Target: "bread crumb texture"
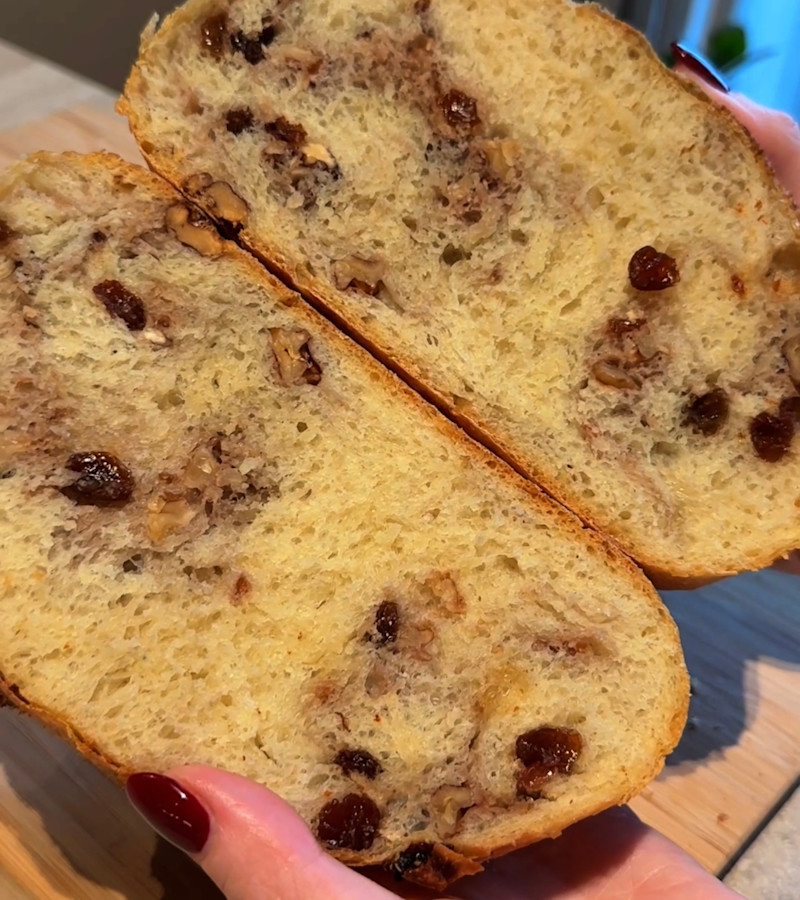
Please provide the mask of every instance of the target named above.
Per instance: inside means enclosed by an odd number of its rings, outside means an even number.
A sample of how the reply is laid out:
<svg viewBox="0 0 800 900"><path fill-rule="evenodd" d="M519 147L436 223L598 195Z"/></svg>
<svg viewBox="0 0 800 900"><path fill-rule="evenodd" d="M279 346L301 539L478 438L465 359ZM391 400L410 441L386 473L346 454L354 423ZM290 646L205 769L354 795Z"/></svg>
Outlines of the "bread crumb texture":
<svg viewBox="0 0 800 900"><path fill-rule="evenodd" d="M269 785L298 809L326 847L351 864L390 862L395 872L438 887L477 867L475 860L549 834L594 811L625 800L657 772L684 724L687 683L675 628L651 587L626 560L473 446L209 225L156 178L110 157L42 156L14 168L0 183L0 341L4 363L0 457L0 667L7 698L61 724L121 774L197 761L223 767ZM255 6L236 6L244 29Z"/></svg>
<svg viewBox="0 0 800 900"><path fill-rule="evenodd" d="M197 186L198 177L225 185L245 203L246 215L234 219L241 240L347 323L572 509L599 526L649 569L679 576L718 575L756 567L800 544L800 438L795 434L800 403L800 247L794 211L742 129L664 70L643 39L596 10L556 0L505 0L488 6L475 0L233 0L192 0L147 39L122 104L151 163L219 220L228 218L217 199Z"/></svg>

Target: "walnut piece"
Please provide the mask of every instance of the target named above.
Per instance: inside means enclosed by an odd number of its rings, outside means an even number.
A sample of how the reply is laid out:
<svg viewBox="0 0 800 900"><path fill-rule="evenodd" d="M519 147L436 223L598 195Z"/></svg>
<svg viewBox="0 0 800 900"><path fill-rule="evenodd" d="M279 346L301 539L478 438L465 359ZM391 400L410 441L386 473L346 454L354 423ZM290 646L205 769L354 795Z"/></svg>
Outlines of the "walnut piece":
<svg viewBox="0 0 800 900"><path fill-rule="evenodd" d="M448 837L455 833L463 810L473 806L475 802L471 789L466 786L445 785L434 793L431 799L431 808L436 820L437 831L443 837Z"/></svg>
<svg viewBox="0 0 800 900"><path fill-rule="evenodd" d="M591 372L594 378L601 384L621 390L633 390L641 387L641 380L633 374L627 371L615 358L600 359L592 365Z"/></svg>
<svg viewBox="0 0 800 900"><path fill-rule="evenodd" d="M790 378L799 392L800 390L800 334L790 338L783 344L782 351L788 365Z"/></svg>
<svg viewBox="0 0 800 900"><path fill-rule="evenodd" d="M212 176L208 173L198 173L188 178L184 185L186 191L192 196L203 201L209 208L211 214L215 217L229 222L234 225L239 225L243 223L249 212L249 208L246 202L236 194L228 183L223 181L214 181Z"/></svg>
<svg viewBox="0 0 800 900"><path fill-rule="evenodd" d="M333 276L336 287L341 290L352 288L372 296L376 296L384 282L386 266L382 261L366 259L356 255L351 255L335 262L333 266Z"/></svg>
<svg viewBox="0 0 800 900"><path fill-rule="evenodd" d="M285 385L292 385L302 383L316 385L320 383L322 371L310 352L309 345L310 335L307 331L279 328L269 329L273 351L278 367L280 379Z"/></svg>
<svg viewBox="0 0 800 900"><path fill-rule="evenodd" d="M191 507L185 498L180 496L176 497L168 495L155 498L148 503L147 532L149 539L155 544L161 543L166 537L181 531L193 521L197 514L197 510Z"/></svg>
<svg viewBox="0 0 800 900"><path fill-rule="evenodd" d="M201 214L183 204L175 204L167 210L166 223L176 236L180 242L204 256L217 257L223 252L225 243L214 227L212 223Z"/></svg>
<svg viewBox="0 0 800 900"><path fill-rule="evenodd" d="M336 167L336 161L330 153L322 144L314 143L306 143L300 149L304 161L307 165L322 164L327 168L332 169Z"/></svg>
<svg viewBox="0 0 800 900"><path fill-rule="evenodd" d="M501 179L505 179L514 171L522 157L522 145L518 141L507 139L505 140L490 140L483 143L481 149L493 173Z"/></svg>
<svg viewBox="0 0 800 900"><path fill-rule="evenodd" d="M450 572L438 572L433 573L425 580L425 584L436 600L441 610L450 615L463 615L466 611L466 602L459 590Z"/></svg>

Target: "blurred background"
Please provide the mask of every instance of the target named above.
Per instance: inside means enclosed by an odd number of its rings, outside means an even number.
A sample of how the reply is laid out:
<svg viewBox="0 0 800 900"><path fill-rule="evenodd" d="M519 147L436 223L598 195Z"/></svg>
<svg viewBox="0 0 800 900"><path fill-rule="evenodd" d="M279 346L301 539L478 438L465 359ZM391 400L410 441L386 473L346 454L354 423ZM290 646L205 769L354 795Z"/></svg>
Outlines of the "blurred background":
<svg viewBox="0 0 800 900"><path fill-rule="evenodd" d="M800 0L603 0L606 7L647 34L658 51L666 57L670 42L680 40L711 58L733 87L768 105L778 107L800 118ZM179 0L0 0L0 37L115 89L120 89L136 52L136 37L153 12L167 13Z"/></svg>

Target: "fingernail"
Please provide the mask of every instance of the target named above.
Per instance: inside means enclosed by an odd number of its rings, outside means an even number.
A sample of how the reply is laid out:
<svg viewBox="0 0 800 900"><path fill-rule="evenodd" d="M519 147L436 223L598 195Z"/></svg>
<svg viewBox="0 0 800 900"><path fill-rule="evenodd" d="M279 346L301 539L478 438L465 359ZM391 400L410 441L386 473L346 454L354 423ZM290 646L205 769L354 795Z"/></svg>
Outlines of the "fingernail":
<svg viewBox="0 0 800 900"><path fill-rule="evenodd" d="M127 778L126 789L128 796L133 805L157 833L176 846L189 853L200 853L208 840L210 829L210 818L205 809L197 799L173 779L156 773L136 773Z"/></svg>
<svg viewBox="0 0 800 900"><path fill-rule="evenodd" d="M711 65L695 53L678 43L671 43L670 48L677 67L683 67L699 77L709 85L728 94L730 88L715 71Z"/></svg>

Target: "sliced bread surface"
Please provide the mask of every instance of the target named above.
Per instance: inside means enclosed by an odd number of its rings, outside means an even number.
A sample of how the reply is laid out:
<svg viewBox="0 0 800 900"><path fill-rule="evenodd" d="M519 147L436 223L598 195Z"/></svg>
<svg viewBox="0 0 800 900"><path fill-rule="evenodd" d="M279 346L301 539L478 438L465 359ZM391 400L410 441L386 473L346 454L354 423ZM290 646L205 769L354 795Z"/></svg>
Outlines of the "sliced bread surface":
<svg viewBox="0 0 800 900"><path fill-rule="evenodd" d="M240 241L487 445L615 540L658 579L700 579L763 566L800 543L800 437L800 247L794 210L742 128L662 67L642 37L595 8L556 0L505 0L489 5L471 0L190 0L157 30L149 28L121 105L150 164L217 219L232 225ZM221 181L241 201L230 208L208 188Z"/></svg>
<svg viewBox="0 0 800 900"><path fill-rule="evenodd" d="M470 440L200 218L162 180L109 156L42 155L12 169L0 182L0 343L4 360L0 449L0 694L49 722L116 776L196 761L220 766L267 784L296 807L330 851L350 864L390 863L397 874L440 887L497 853L558 832L573 821L630 797L658 772L684 723L688 685L676 629L653 589L628 559Z"/></svg>

